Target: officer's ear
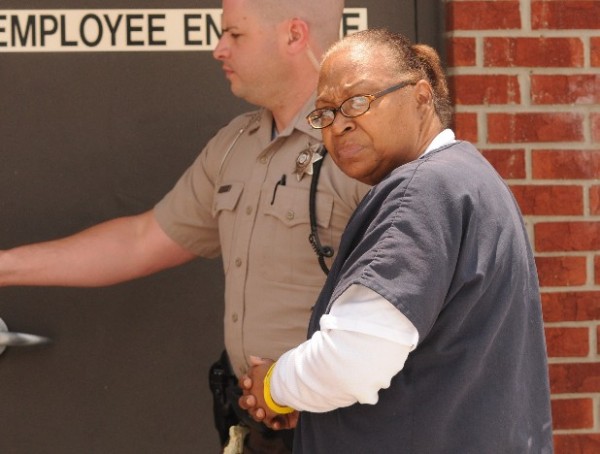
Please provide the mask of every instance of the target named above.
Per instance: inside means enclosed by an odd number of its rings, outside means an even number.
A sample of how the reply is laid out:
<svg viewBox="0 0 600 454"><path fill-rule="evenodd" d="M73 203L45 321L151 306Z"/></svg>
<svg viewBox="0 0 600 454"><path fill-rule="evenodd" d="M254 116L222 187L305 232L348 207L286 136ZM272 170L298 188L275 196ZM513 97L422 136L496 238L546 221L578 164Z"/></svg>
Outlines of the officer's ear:
<svg viewBox="0 0 600 454"><path fill-rule="evenodd" d="M295 18L288 21L288 35L287 46L289 51L293 53L304 52L309 42L310 33L308 24L303 20Z"/></svg>

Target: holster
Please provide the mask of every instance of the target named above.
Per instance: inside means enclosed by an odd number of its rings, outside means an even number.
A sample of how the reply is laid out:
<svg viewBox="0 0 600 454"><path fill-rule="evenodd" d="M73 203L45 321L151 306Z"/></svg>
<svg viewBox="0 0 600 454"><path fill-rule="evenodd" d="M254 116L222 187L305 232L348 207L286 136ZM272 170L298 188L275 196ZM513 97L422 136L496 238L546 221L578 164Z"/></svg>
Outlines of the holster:
<svg viewBox="0 0 600 454"><path fill-rule="evenodd" d="M234 411L227 391L233 387L237 387L237 378L231 372L226 352L223 352L220 358L211 367L209 371L209 385L213 398L213 411L215 427L218 432L222 446L227 442L229 435L229 427L238 424L239 420Z"/></svg>

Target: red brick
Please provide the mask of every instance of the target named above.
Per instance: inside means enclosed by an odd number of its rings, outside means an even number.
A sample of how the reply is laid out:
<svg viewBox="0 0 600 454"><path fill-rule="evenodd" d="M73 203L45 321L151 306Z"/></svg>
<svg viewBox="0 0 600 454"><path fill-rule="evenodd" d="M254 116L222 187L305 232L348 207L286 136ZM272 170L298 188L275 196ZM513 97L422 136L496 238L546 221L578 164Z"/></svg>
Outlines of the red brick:
<svg viewBox="0 0 600 454"><path fill-rule="evenodd" d="M553 429L584 429L594 427L593 404L593 400L588 398L583 398L579 399L555 399L551 400L552 408Z"/></svg>
<svg viewBox="0 0 600 454"><path fill-rule="evenodd" d="M539 252L562 251L595 251L600 249L600 222L593 222L540 222L534 225L535 250Z"/></svg>
<svg viewBox="0 0 600 454"><path fill-rule="evenodd" d="M589 345L589 328L584 328L552 327L554 328L545 328L548 357L584 357L588 356L590 350Z"/></svg>
<svg viewBox="0 0 600 454"><path fill-rule="evenodd" d="M487 115L488 131L488 142L493 143L552 142L584 141L583 126L584 117L580 114L568 113L492 113Z"/></svg>
<svg viewBox="0 0 600 454"><path fill-rule="evenodd" d="M580 321L591 321L600 320L600 291L585 291L583 292L567 292L551 293L545 292L541 294L544 322Z"/></svg>
<svg viewBox="0 0 600 454"><path fill-rule="evenodd" d="M592 179L597 178L600 173L600 150L532 150L532 171L534 179Z"/></svg>
<svg viewBox="0 0 600 454"><path fill-rule="evenodd" d="M591 47L590 54L591 65L595 67L599 67L600 65L600 37L593 37L590 39Z"/></svg>
<svg viewBox="0 0 600 454"><path fill-rule="evenodd" d="M586 257L570 257L536 257L535 260L538 272L539 280L541 286L577 286L585 284L587 276L586 269Z"/></svg>
<svg viewBox="0 0 600 454"><path fill-rule="evenodd" d="M546 1L533 0L531 6L532 28L535 29L596 29L600 28L600 4L597 0L579 1Z"/></svg>
<svg viewBox="0 0 600 454"><path fill-rule="evenodd" d="M510 29L517 29L521 28L521 22L519 6L519 1L485 1L451 2L447 3L446 16L446 31L459 30Z"/></svg>
<svg viewBox="0 0 600 454"><path fill-rule="evenodd" d="M549 364L549 371L551 391L553 394L562 393L577 393L600 392L600 363L561 363L559 364Z"/></svg>
<svg viewBox="0 0 600 454"><path fill-rule="evenodd" d="M454 116L454 128L457 138L463 140L469 141L474 143L478 141L478 132L477 115L473 113L456 113Z"/></svg>
<svg viewBox="0 0 600 454"><path fill-rule="evenodd" d="M596 454L600 452L600 435L596 434L554 434L554 454Z"/></svg>
<svg viewBox="0 0 600 454"><path fill-rule="evenodd" d="M600 114L592 114L591 116L592 132L592 140L597 143L600 143Z"/></svg>
<svg viewBox="0 0 600 454"><path fill-rule="evenodd" d="M531 96L533 104L596 104L600 103L600 75L595 75L590 74L586 75L531 75Z"/></svg>
<svg viewBox="0 0 600 454"><path fill-rule="evenodd" d="M600 215L600 185L596 185L591 187L589 191L590 207L590 215Z"/></svg>
<svg viewBox="0 0 600 454"><path fill-rule="evenodd" d="M521 100L519 82L517 76L499 75L460 75L451 77L449 79L450 90L456 104L467 105L513 104L519 104Z"/></svg>
<svg viewBox="0 0 600 454"><path fill-rule="evenodd" d="M578 38L513 38L492 37L484 39L484 65L490 67L583 67L583 42Z"/></svg>
<svg viewBox="0 0 600 454"><path fill-rule="evenodd" d="M490 162L499 174L505 179L523 179L526 177L525 162L525 151L522 149L513 150L505 149L496 149L492 150L482 150L482 153L486 159Z"/></svg>
<svg viewBox="0 0 600 454"><path fill-rule="evenodd" d="M600 285L600 256L595 256L594 261L594 277L595 275L594 281L596 285Z"/></svg>
<svg viewBox="0 0 600 454"><path fill-rule="evenodd" d="M512 185L511 189L524 215L583 215L583 186L533 185Z"/></svg>
<svg viewBox="0 0 600 454"><path fill-rule="evenodd" d="M447 60L448 67L471 66L475 66L476 60L476 43L474 38L467 38L453 37L448 39L447 40L447 46L446 50Z"/></svg>

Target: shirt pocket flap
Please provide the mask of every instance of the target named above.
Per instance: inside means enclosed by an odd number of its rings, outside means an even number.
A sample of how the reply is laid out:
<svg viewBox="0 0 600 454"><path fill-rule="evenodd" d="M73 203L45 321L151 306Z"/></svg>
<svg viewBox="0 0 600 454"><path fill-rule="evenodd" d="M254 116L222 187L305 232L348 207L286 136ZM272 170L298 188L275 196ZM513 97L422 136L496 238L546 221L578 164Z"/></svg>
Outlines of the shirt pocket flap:
<svg viewBox="0 0 600 454"><path fill-rule="evenodd" d="M292 227L303 224L310 224L309 201L309 191L285 186L279 186L275 195L272 199L268 201L264 210L266 215L274 217L287 226ZM316 197L316 213L317 225L323 228L328 228L330 224L333 208L333 195L317 192Z"/></svg>
<svg viewBox="0 0 600 454"><path fill-rule="evenodd" d="M233 211L236 207L243 191L244 185L242 182L234 182L230 183L222 184L217 188L213 202L212 213L213 217L216 217L219 212L224 211Z"/></svg>

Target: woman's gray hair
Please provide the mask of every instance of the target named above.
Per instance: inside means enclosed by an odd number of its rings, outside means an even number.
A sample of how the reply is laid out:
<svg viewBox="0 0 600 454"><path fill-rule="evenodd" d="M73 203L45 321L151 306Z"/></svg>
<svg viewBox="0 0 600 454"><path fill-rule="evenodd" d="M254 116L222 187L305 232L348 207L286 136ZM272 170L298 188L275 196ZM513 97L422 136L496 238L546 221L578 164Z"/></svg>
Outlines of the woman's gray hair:
<svg viewBox="0 0 600 454"><path fill-rule="evenodd" d="M423 44L413 44L406 36L383 29L368 29L348 36L330 48L324 58L335 52L352 44L357 43L367 49L372 48L386 49L389 58L384 63L393 71L399 74L407 74L428 81L432 89L433 102L435 110L443 126L448 128L451 123L453 110L450 99L447 81L438 53L430 46Z"/></svg>

